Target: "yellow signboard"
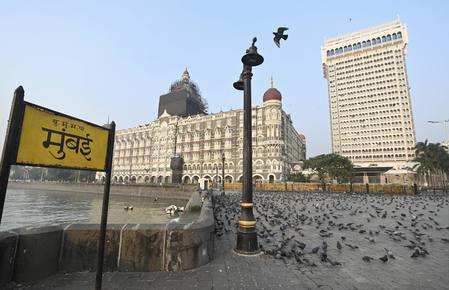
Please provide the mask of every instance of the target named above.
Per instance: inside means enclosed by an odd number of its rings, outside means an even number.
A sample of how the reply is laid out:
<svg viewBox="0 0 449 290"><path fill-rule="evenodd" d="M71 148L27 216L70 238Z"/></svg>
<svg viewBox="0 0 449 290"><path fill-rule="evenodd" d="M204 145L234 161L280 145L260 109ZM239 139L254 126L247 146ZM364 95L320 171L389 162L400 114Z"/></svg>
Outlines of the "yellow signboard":
<svg viewBox="0 0 449 290"><path fill-rule="evenodd" d="M84 169L103 171L106 169L106 160L108 145L108 138L109 130L80 120L27 103L26 102L16 163L26 165Z"/></svg>

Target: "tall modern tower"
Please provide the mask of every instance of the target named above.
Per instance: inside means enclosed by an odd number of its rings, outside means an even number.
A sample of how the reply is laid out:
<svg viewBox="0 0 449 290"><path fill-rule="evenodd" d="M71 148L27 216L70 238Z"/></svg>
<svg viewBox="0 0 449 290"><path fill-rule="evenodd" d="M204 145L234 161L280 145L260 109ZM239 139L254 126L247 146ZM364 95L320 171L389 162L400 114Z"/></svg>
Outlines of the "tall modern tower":
<svg viewBox="0 0 449 290"><path fill-rule="evenodd" d="M392 166L397 169L403 164L414 158L415 134L407 72L405 60L408 37L405 25L398 20L393 22L338 37L327 39L322 47L322 63L324 76L328 84L330 119L332 148L332 152L348 157L355 165L366 166Z"/></svg>

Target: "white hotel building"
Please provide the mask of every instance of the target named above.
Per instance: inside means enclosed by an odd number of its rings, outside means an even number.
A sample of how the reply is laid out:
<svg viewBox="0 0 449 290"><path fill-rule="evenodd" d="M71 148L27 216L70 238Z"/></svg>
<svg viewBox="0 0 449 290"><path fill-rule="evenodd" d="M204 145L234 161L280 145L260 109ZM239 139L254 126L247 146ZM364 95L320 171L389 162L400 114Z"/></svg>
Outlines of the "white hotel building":
<svg viewBox="0 0 449 290"><path fill-rule="evenodd" d="M356 165L364 167L392 167L397 168L414 158L415 134L409 84L406 67L406 56L408 40L408 35L405 25L398 20L390 23L325 40L321 50L321 54L324 76L328 84L331 136L333 152L347 157Z"/></svg>
<svg viewBox="0 0 449 290"><path fill-rule="evenodd" d="M207 106L196 106L203 100L196 85L191 80L186 69L181 80L172 84L168 94L161 96L159 109L161 113L156 120L129 129L117 130L114 149L112 181L116 183L168 183L172 182L171 158L175 153L183 158L182 182L187 183L197 183L200 179L222 181L222 154L224 154L225 182L236 182L241 180L243 172L243 110L239 109L211 114L186 112L191 110L203 110ZM294 165L305 159L306 141L304 135L298 133L294 127L291 116L282 109L282 97L280 92L272 87L267 90L263 96L263 104L252 108L253 152L253 177L256 181L271 182L282 180ZM188 108L180 114L180 108L186 104L193 102L192 108ZM178 111L177 114L170 114L167 110Z"/></svg>

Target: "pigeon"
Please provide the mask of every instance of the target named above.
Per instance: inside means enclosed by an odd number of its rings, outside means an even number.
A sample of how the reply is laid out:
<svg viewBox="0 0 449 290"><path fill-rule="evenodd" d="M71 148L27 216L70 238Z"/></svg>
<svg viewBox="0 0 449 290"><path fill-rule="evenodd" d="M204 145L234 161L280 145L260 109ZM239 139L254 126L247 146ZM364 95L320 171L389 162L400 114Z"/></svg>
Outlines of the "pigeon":
<svg viewBox="0 0 449 290"><path fill-rule="evenodd" d="M327 261L333 266L339 266L342 264L340 262L331 260L332 259L327 258Z"/></svg>
<svg viewBox="0 0 449 290"><path fill-rule="evenodd" d="M322 262L323 262L327 261L327 251L323 251L320 255L320 258Z"/></svg>
<svg viewBox="0 0 449 290"><path fill-rule="evenodd" d="M383 256L379 258L383 263L384 261L384 263L388 261L388 256L386 255Z"/></svg>
<svg viewBox="0 0 449 290"><path fill-rule="evenodd" d="M302 242L298 242L298 247L302 249L300 250L304 250L304 249L306 246L306 244Z"/></svg>
<svg viewBox="0 0 449 290"><path fill-rule="evenodd" d="M411 256L413 258L415 258L421 255L421 253L418 247L417 246Z"/></svg>
<svg viewBox="0 0 449 290"><path fill-rule="evenodd" d="M369 237L365 237L365 240L366 238L369 242L374 243L375 243L375 242L374 238Z"/></svg>
<svg viewBox="0 0 449 290"><path fill-rule="evenodd" d="M288 35L284 35L284 32L289 29L286 27L279 27L277 30L277 32L273 32L274 36L273 41L274 39L275 44L280 48L280 41L282 38L285 42L286 39L287 41Z"/></svg>
<svg viewBox="0 0 449 290"><path fill-rule="evenodd" d="M327 242L324 240L323 239L322 246L323 251L327 251L327 246L328 248Z"/></svg>
<svg viewBox="0 0 449 290"><path fill-rule="evenodd" d="M345 243L345 245L349 247L354 250L355 249L357 249L360 248L356 245L352 245L348 243Z"/></svg>
<svg viewBox="0 0 449 290"><path fill-rule="evenodd" d="M373 258L368 256L364 256L363 255L362 260L366 262L371 262L369 261L373 260Z"/></svg>
<svg viewBox="0 0 449 290"><path fill-rule="evenodd" d="M384 251L385 249L387 256L388 254L388 258L393 259L395 259L395 257L392 252L388 249L384 248Z"/></svg>

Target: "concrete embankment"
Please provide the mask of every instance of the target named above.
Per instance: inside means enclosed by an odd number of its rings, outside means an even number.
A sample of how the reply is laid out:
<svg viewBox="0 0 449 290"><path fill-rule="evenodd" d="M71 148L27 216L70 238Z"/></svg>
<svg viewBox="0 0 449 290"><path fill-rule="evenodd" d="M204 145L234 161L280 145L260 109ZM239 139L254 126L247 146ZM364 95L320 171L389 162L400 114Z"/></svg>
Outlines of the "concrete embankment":
<svg viewBox="0 0 449 290"><path fill-rule="evenodd" d="M147 197L152 198L157 197L170 198L189 199L193 193L197 191L197 186L193 185L163 185L159 186L157 185L139 184L123 185L115 184L111 186L111 194L114 195L133 196L140 197ZM104 185L100 184L72 183L74 184L64 183L51 183L29 182L9 182L8 189L16 189L35 190L52 191L73 192L77 192L99 194L103 194Z"/></svg>
<svg viewBox="0 0 449 290"><path fill-rule="evenodd" d="M144 272L149 271L182 271L196 268L207 263L213 259L214 239L214 221L212 204L210 200L206 199L197 220L188 224L181 223L177 218L165 224L111 224L107 227L104 266L104 271ZM36 281L60 272L95 271L96 267L99 230L99 224L72 224L66 225L35 228L21 228L0 233L0 286L12 281L19 283L24 283Z"/></svg>

